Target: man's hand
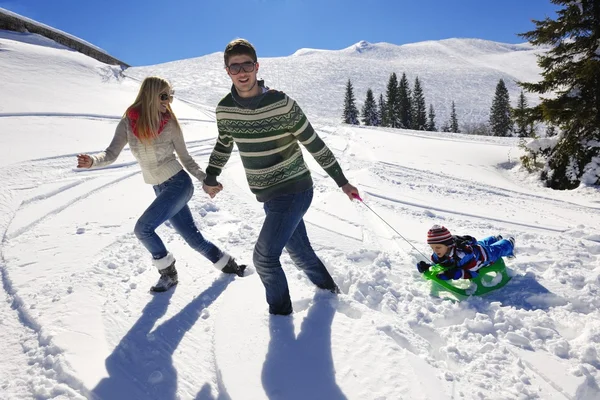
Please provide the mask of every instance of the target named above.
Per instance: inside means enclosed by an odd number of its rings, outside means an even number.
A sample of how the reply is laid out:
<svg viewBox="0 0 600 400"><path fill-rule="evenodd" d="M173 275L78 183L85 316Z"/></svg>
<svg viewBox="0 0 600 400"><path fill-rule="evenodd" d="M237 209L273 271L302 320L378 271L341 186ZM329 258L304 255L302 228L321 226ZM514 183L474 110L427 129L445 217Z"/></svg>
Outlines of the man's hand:
<svg viewBox="0 0 600 400"><path fill-rule="evenodd" d="M354 200L359 197L360 197L358 190L358 189L349 183L347 183L341 187L342 191L350 198L348 199Z"/></svg>
<svg viewBox="0 0 600 400"><path fill-rule="evenodd" d="M77 168L91 168L93 161L91 157L89 155L85 154L79 154L77 157Z"/></svg>
<svg viewBox="0 0 600 400"><path fill-rule="evenodd" d="M203 188L204 192L208 194L211 198L214 198L223 188L222 184L218 183L218 185L216 186L210 186L206 185L203 181Z"/></svg>

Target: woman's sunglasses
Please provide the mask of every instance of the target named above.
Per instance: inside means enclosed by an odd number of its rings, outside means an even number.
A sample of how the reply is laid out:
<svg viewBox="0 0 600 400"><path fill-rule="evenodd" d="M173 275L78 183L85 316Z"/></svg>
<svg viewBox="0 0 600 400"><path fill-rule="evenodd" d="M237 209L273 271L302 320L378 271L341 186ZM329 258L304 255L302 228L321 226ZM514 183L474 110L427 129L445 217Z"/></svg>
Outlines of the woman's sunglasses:
<svg viewBox="0 0 600 400"><path fill-rule="evenodd" d="M256 63L252 61L245 61L247 62L240 63L236 63L230 64L227 68L229 72L231 75L235 75L239 74L242 70L247 73L254 71Z"/></svg>
<svg viewBox="0 0 600 400"><path fill-rule="evenodd" d="M174 92L171 92L171 94L165 93L161 93L160 96L159 95L161 101L164 101L169 100L171 103L173 100L173 98Z"/></svg>

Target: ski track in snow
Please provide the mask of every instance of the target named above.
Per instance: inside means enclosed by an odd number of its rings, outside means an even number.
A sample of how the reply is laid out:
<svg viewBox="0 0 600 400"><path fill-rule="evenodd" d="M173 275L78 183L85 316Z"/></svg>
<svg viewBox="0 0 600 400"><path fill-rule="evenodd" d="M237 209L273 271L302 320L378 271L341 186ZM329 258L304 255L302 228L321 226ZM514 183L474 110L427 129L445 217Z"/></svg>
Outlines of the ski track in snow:
<svg viewBox="0 0 600 400"><path fill-rule="evenodd" d="M180 296L180 288L164 296L149 296L145 290L157 276L148 267L147 257L131 233L123 234L100 251L94 268L69 280L71 285L97 282L95 290L105 300L102 313L110 326L112 313L127 314L134 323L126 333L119 318L113 320L115 349L105 362L109 375L94 388L87 388L70 373L43 375L64 368L64 356L35 316L30 315L31 299L20 297L10 278L11 270L3 264L2 272L4 289L12 301L12 308L23 325L21 343L29 365L30 380L47 379L53 388L51 393L30 395L75 398L91 393L112 398L124 387L137 388L140 395L158 398L195 398L226 397L210 340L199 345L200 360L195 359L205 383L199 388L193 377L178 376L172 357L178 346L192 328L204 336L213 334L212 315L218 311L218 298L232 280L210 270L205 261L185 248L178 236L168 227L162 233L165 241L179 249L182 286L195 286L198 293L186 292ZM403 251L384 223L361 211L357 211L362 220L358 223L342 216L329 215L361 231L360 238L349 235L341 239L353 246L361 242L368 247L343 255L320 239L340 235L307 216L308 225L317 233L316 249L344 291L337 310L354 319L372 318L379 329L402 349L425 358L433 366L446 369L446 379L453 384L455 394L464 397L470 373L477 374L478 364L495 362L499 371L488 377L497 383L481 389L484 393L525 394L526 398L573 398L529 361L522 361L511 347L535 349L529 338L488 326L504 309L497 304L474 298L470 306L449 304L427 296L424 283L414 279L411 265L417 260ZM13 222L22 214L31 215L31 208L61 196L65 198L58 207L47 205L32 221L16 229L10 229L3 242L39 240L35 233L38 225L60 214L96 193L123 184L140 172L133 162L121 163L110 168L73 174L65 165L73 163L72 155L36 160L33 169L44 170L44 180L59 186L24 198L14 215ZM226 249L236 250L238 258L249 263L255 236L261 224L262 210L243 186L243 180L233 178L233 174L241 172L235 153L223 179L228 189L213 202L204 200L197 185L191 207L202 231ZM452 323L445 327L438 320L461 318L461 314L475 319L470 333L492 334L491 341L473 353L465 353L452 343L459 331L452 333ZM472 214L449 209L439 209L366 190L371 206L404 213L405 208L432 209L461 218ZM386 175L378 164L369 168L375 177L386 180L401 179L412 182L413 187L431 186L426 171L390 166ZM482 186L478 189L525 203L545 202L548 206L561 207L562 201ZM338 190L316 170L314 209L318 211L320 197ZM204 141L190 144L190 152L201 162L205 162L211 149ZM552 393L545 397L526 389L526 379L543 381ZM304 276L293 269L287 258L284 262L292 286L310 284ZM212 212L229 215L230 223L213 226L209 217ZM500 360L486 360L487 349L507 349ZM32 183L20 181L21 190L35 192L36 175L28 175ZM577 367L577 358L567 357L558 362L566 370ZM495 220L504 224L514 224L520 229L535 227L527 224L515 224L508 220ZM470 181L459 180L459 190L451 195L460 195L460 185L474 185ZM556 234L566 229L536 227ZM89 185L83 196L76 191L83 185ZM410 310L402 322L394 315L406 313ZM203 265L195 269L189 268L192 261ZM416 311L415 301L428 311ZM501 303L510 297L496 294ZM141 316L134 322L138 307L142 309ZM598 209L580 206L593 214ZM376 265L375 269L364 269L364 265ZM555 330L548 335L561 338ZM385 248L395 249L388 252L379 250ZM302 304L296 304L297 310L302 310ZM24 383L24 387L40 386ZM588 312L598 312L596 306ZM148 348L138 347L147 342Z"/></svg>
<svg viewBox="0 0 600 400"><path fill-rule="evenodd" d="M366 129L320 124L317 129L342 162L348 177L359 187L366 203L407 236L400 237L358 202L350 203L329 177L306 155L315 183L315 198L306 219L312 244L344 293L335 302L335 311L378 334L372 340L424 361L425 367L434 369L453 398L592 399L598 388L599 351L598 326L586 326L587 317L600 315L600 299L597 293L600 246L595 225L600 207L549 191L547 196L523 186L492 187L472 177L404 165L401 159L393 162L354 156ZM37 158L0 168L0 176L10 189L0 197L2 243L0 262L5 301L0 307L1 324L18 333L18 345L6 349L12 365L2 366L1 375L22 377L11 382L0 378L0 398L139 398L226 399L230 396L220 368L227 368L215 352L215 323L227 288L238 279L222 275L188 247L167 223L158 232L176 257L181 283L166 295L152 296L147 290L157 278L146 252L132 233L134 222L152 199L152 193L142 181L139 169L129 150L123 151L117 163L102 169L83 171L74 168L76 153ZM429 256L423 237L428 226L441 221L458 233L505 233L517 236L517 258L508 264L514 278L504 290L457 304L429 297L428 284L420 279L413 265L421 258L410 246ZM253 246L264 218L262 207L248 190L239 156L234 152L222 178L226 190L210 201L197 181L190 207L202 233L242 262L251 264ZM302 294L294 305L297 314L309 311L315 302L303 294L313 292L312 285L285 254L282 260L293 294ZM382 129L380 134L403 135L421 139L509 146L493 138L455 136ZM44 117L117 121L119 116L88 113L0 113L0 118ZM188 140L188 149L200 165L205 167L215 139ZM108 344L73 329L69 317L104 327ZM72 351L90 357L86 361L64 351L71 336L89 347ZM491 172L519 181L510 161ZM206 107L197 107L207 118L180 118L185 123L216 121ZM85 362L101 364L91 377L76 374ZM105 209L103 221L87 219L86 209ZM574 215L589 215L590 226L573 226ZM78 310L76 296L82 296L97 308ZM122 196L130 185L140 189L136 199ZM27 270L37 286L24 281L19 272ZM250 264L246 279L259 279ZM32 254L15 254L15 248L30 248ZM267 309L263 298L253 307ZM553 379L558 370L563 374L558 384ZM71 246L86 249L84 254L71 250ZM590 276L581 275L582 266L590 271ZM505 217L489 217L488 210ZM570 321L569 327L555 321ZM43 254L42 262L32 255Z"/></svg>

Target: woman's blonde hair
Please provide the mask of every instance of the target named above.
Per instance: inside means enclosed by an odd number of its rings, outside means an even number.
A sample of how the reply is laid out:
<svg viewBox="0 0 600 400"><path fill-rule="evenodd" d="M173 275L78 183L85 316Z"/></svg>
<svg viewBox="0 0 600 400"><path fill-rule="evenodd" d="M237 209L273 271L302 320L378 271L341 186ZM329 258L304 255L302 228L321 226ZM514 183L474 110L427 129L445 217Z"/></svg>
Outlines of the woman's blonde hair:
<svg viewBox="0 0 600 400"><path fill-rule="evenodd" d="M171 86L169 82L161 77L151 76L144 79L134 103L127 109L124 116L128 116L130 110L135 109L140 113L136 123L136 129L137 137L143 142L150 142L158 136L161 119L159 108L160 101L159 97L163 92L171 96ZM171 107L171 103L167 103L167 111L170 115L170 119L174 121L178 129L180 129L178 121Z"/></svg>

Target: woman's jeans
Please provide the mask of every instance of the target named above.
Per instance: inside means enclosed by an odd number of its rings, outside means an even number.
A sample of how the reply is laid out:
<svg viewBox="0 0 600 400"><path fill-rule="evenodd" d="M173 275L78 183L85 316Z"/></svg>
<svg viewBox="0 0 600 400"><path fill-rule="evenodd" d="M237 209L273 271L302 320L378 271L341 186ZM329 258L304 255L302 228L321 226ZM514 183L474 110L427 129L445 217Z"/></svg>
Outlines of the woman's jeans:
<svg viewBox="0 0 600 400"><path fill-rule="evenodd" d="M292 313L292 306L287 281L280 262L280 257L285 247L296 266L305 272L310 280L317 286L324 289L334 289L335 285L331 276L310 245L303 218L311 203L313 195L313 188L304 192L279 196L264 203L266 217L254 249L253 260L257 272L266 290L266 296L270 314L281 314L286 315Z"/></svg>
<svg viewBox="0 0 600 400"><path fill-rule="evenodd" d="M190 176L182 170L161 184L153 186L156 198L138 220L134 230L136 236L148 250L154 259L164 258L168 252L163 242L155 231L159 226L168 220L172 226L184 239L191 247L202 254L214 264L223 256L222 251L209 241L205 239L196 226L187 203L191 199L194 189Z"/></svg>

